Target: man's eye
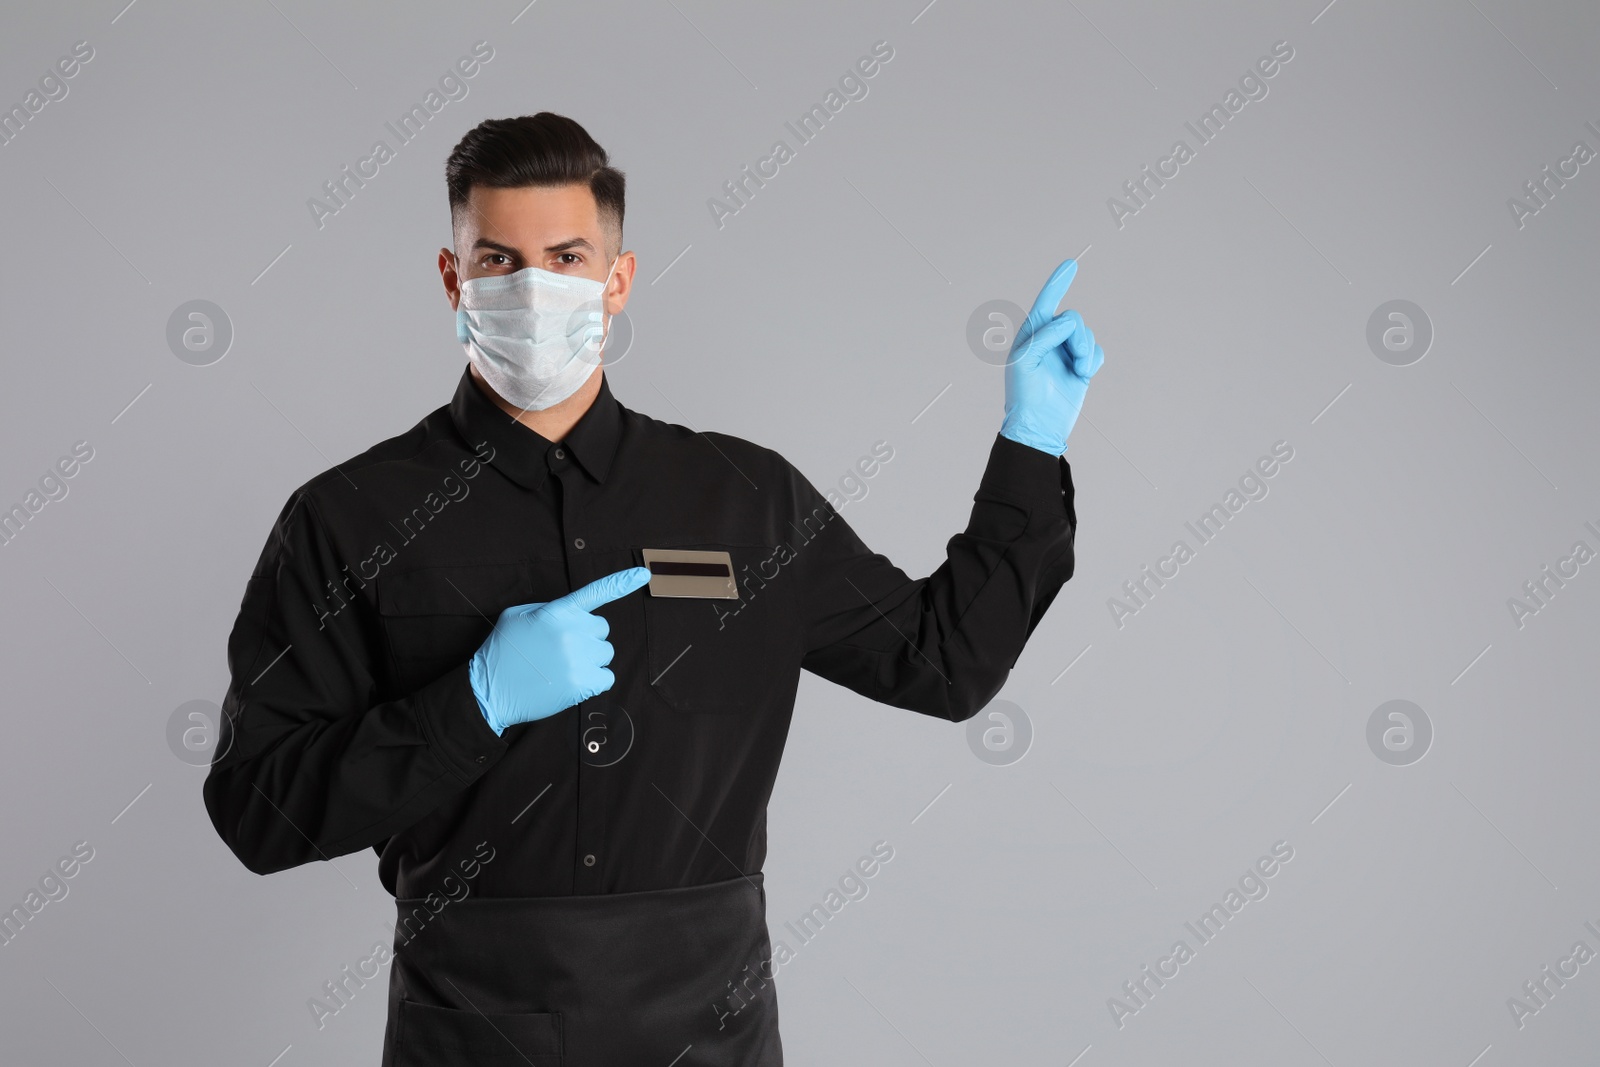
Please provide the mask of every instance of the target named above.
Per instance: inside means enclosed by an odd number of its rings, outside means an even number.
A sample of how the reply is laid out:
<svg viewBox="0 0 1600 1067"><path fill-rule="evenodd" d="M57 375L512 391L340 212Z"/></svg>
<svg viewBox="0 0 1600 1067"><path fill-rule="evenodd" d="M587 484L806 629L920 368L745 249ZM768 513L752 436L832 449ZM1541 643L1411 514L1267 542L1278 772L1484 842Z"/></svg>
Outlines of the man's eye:
<svg viewBox="0 0 1600 1067"><path fill-rule="evenodd" d="M561 253L558 259L568 265L575 265L582 262L581 257L575 253Z"/></svg>

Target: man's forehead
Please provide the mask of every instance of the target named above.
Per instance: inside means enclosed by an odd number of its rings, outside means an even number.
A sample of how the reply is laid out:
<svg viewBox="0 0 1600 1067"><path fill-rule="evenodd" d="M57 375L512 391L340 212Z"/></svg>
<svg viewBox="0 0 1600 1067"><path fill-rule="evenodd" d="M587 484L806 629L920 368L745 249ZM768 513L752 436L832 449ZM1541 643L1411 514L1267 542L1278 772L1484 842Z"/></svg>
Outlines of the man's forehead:
<svg viewBox="0 0 1600 1067"><path fill-rule="evenodd" d="M540 232L580 233L592 237L600 233L598 205L585 184L549 187L535 186L505 188L475 187L470 191L467 202L458 212L458 224L469 232L493 235L494 229L514 230L530 236Z"/></svg>
<svg viewBox="0 0 1600 1067"><path fill-rule="evenodd" d="M466 203L456 209L453 229L457 253L467 254L482 248L527 258L577 251L597 255L617 242L621 235L608 235L598 213L598 206L586 184L546 187L535 186L507 188L473 187Z"/></svg>

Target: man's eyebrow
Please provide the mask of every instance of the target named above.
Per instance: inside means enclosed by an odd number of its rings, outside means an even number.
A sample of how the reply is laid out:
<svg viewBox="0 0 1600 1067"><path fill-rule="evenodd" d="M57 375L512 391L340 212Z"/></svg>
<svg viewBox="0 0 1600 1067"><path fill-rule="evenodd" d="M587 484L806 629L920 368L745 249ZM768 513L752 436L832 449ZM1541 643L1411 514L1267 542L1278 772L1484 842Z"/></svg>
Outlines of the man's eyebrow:
<svg viewBox="0 0 1600 1067"><path fill-rule="evenodd" d="M511 246L493 241L485 237L480 236L473 244L473 249L486 248L517 259L521 258L521 251Z"/></svg>
<svg viewBox="0 0 1600 1067"><path fill-rule="evenodd" d="M595 249L592 244L581 236L568 239L568 240L545 248L545 253L561 253L576 248L581 248L591 252Z"/></svg>
<svg viewBox="0 0 1600 1067"><path fill-rule="evenodd" d="M580 249L593 252L595 248L586 238L579 236L544 248L545 254L559 254L574 249ZM474 250L482 248L495 251L515 259L523 259L521 251L513 247L479 236L472 246Z"/></svg>

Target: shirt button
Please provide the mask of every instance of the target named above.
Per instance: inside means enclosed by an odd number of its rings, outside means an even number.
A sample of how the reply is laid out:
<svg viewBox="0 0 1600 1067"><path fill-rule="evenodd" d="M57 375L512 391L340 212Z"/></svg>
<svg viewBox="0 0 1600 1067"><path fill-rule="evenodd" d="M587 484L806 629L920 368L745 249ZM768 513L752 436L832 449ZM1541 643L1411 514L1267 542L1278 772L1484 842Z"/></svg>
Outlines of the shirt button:
<svg viewBox="0 0 1600 1067"><path fill-rule="evenodd" d="M479 765L487 762L487 755L480 755L476 757L476 761Z"/></svg>
<svg viewBox="0 0 1600 1067"><path fill-rule="evenodd" d="M554 457L559 460L565 458L565 454L564 450L558 448L554 452Z"/></svg>
<svg viewBox="0 0 1600 1067"><path fill-rule="evenodd" d="M593 867L596 862L596 856L593 854L586 854L584 857L583 862L586 867Z"/></svg>
<svg viewBox="0 0 1600 1067"><path fill-rule="evenodd" d="M574 539L574 547L580 550L585 548L585 541L582 537Z"/></svg>

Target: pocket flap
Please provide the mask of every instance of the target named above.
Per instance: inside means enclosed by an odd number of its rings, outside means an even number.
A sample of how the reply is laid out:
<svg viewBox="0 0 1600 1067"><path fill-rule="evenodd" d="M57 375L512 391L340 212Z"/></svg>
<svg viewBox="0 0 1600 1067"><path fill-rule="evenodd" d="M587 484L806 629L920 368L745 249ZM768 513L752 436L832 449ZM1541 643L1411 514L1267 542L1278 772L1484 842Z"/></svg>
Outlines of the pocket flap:
<svg viewBox="0 0 1600 1067"><path fill-rule="evenodd" d="M502 608L508 604L507 597L530 587L531 565L528 561L511 563L469 564L428 567L381 577L377 598L380 615L389 616L420 615L456 615L485 616L492 622Z"/></svg>

